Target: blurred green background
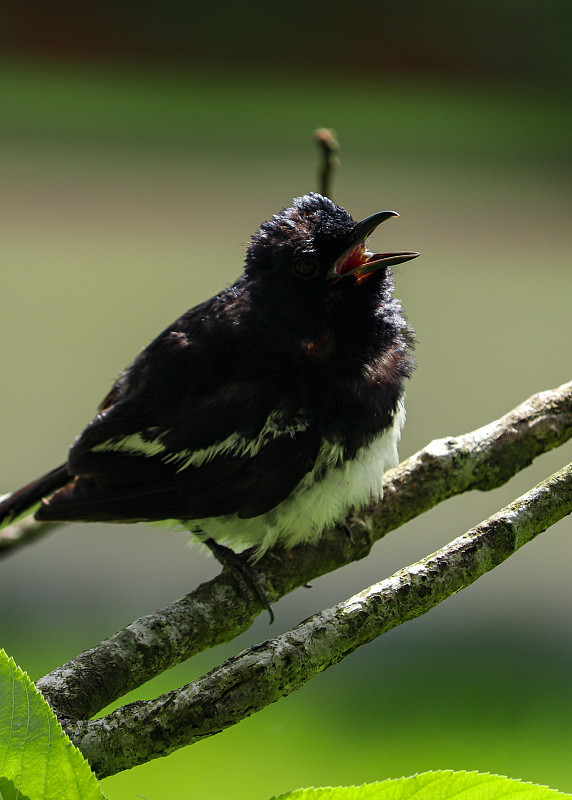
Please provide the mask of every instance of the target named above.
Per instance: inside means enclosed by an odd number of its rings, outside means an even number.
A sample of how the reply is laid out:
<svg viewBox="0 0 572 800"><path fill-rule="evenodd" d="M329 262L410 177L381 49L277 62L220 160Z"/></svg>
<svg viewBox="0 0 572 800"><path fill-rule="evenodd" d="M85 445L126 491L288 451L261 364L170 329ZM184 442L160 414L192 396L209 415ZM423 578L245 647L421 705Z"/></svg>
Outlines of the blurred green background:
<svg viewBox="0 0 572 800"><path fill-rule="evenodd" d="M336 128L343 147L333 196L357 218L390 207L402 215L376 235L382 249L419 249L423 257L399 269L396 289L418 334L418 367L408 390L408 421L400 453L406 457L435 437L462 433L487 423L535 392L571 379L570 90L570 2L378 3L199 4L132 2L85 4L22 2L6 4L0 42L0 239L2 243L1 394L2 491L9 491L58 463L119 371L156 333L188 307L230 283L240 271L245 247L259 223L300 194L317 188L314 128ZM298 786L363 782L435 768L480 769L572 789L572 589L569 574L572 526L568 518L476 585L350 657L299 692L210 740L103 782L108 798L265 798ZM136 618L182 595L217 570L211 560L186 547L187 535L133 526L69 526L2 563L0 645L36 678ZM264 617L241 640L174 669L133 695L146 698L187 681L242 647L273 635L445 544L570 460L571 445L546 456L499 491L457 498L387 537L369 558L282 600L272 630Z"/></svg>

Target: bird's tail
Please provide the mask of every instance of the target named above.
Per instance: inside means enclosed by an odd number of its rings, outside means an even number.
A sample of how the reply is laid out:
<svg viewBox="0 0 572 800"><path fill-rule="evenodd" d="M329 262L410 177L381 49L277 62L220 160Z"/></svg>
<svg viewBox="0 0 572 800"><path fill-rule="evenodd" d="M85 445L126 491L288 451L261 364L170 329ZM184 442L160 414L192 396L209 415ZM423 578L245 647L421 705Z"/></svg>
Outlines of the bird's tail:
<svg viewBox="0 0 572 800"><path fill-rule="evenodd" d="M19 518L30 513L34 513L44 497L50 496L55 491L63 486L71 479L65 464L58 467L22 488L0 499L0 529L14 522Z"/></svg>

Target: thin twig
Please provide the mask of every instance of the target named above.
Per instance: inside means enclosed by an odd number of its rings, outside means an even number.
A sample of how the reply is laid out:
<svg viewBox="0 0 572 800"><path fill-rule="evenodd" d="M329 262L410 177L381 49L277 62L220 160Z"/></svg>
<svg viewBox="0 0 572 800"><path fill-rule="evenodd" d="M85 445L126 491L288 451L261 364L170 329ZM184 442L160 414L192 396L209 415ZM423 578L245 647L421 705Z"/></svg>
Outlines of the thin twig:
<svg viewBox="0 0 572 800"><path fill-rule="evenodd" d="M8 526L0 531L0 559L14 553L23 545L32 544L38 541L48 534L53 532L57 527L61 527L62 523L46 523L36 522L33 515L29 515L18 521Z"/></svg>
<svg viewBox="0 0 572 800"><path fill-rule="evenodd" d="M571 382L556 389L533 396L499 420L464 436L436 440L386 475L384 501L367 509L351 524L353 539L338 531L327 531L316 546L299 546L287 551L276 549L266 554L256 566L271 602L321 575L368 555L374 541L443 500L471 489L489 489L499 485L532 462L534 458L572 438L572 386ZM166 669L214 645L231 640L249 627L262 609L257 597L245 593L228 573L223 573L180 600L142 618L40 679L37 685L59 716L81 719L89 718L107 705Z"/></svg>
<svg viewBox="0 0 572 800"><path fill-rule="evenodd" d="M572 468L571 464L482 523L432 555L345 601L312 617L285 634L246 650L192 683L147 702L143 701L125 706L100 719L67 724L67 732L101 778L158 757L217 733L297 689L309 680L368 642L400 624L423 614L500 564L522 546L572 511Z"/></svg>
<svg viewBox="0 0 572 800"><path fill-rule="evenodd" d="M333 177L335 170L339 165L339 145L335 131L325 128L316 129L314 136L316 141L322 152L322 163L319 170L319 190L322 195L326 197L332 198L332 191Z"/></svg>

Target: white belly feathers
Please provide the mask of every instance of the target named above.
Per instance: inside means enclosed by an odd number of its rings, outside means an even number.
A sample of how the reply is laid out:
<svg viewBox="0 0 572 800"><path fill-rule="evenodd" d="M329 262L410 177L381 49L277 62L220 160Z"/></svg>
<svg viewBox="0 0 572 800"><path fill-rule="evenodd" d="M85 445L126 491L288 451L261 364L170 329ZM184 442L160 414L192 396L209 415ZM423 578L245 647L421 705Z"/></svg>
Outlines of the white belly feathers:
<svg viewBox="0 0 572 800"><path fill-rule="evenodd" d="M382 496L382 479L385 472L399 463L397 447L405 420L405 407L400 403L394 417L392 426L379 435L370 445L359 450L354 460L343 462L340 445L325 442L318 456L314 469L304 477L290 496L269 512L254 518L241 519L234 515L193 520L187 527L201 538L212 538L236 551L252 547L256 548L256 557L260 557L265 551L277 543L290 547L301 542L311 542L317 540L325 527L343 522L351 512ZM321 472L326 465L325 477L316 481L315 474Z"/></svg>

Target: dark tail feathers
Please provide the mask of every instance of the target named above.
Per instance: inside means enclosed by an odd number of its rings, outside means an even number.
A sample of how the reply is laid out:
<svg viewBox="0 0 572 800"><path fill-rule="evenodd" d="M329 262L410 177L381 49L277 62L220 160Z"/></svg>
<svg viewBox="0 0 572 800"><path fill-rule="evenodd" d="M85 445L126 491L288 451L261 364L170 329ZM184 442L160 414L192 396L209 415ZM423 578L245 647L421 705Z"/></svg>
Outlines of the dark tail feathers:
<svg viewBox="0 0 572 800"><path fill-rule="evenodd" d="M0 528L5 527L24 514L33 512L44 497L48 497L55 491L63 486L71 479L65 463L19 490L7 496L0 504Z"/></svg>

